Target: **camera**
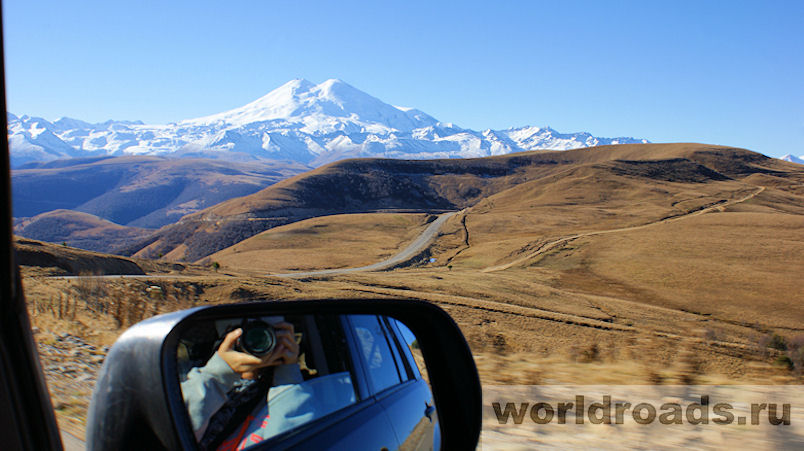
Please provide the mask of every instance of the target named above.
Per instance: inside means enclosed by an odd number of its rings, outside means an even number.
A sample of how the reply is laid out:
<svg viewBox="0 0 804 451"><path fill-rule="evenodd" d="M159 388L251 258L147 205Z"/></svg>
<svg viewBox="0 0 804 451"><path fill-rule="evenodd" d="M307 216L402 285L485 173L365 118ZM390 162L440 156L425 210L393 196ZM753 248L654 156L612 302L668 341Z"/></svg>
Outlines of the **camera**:
<svg viewBox="0 0 804 451"><path fill-rule="evenodd" d="M275 330L273 326L261 320L252 319L244 322L241 326L242 332L235 345L237 351L248 353L257 357L261 357L271 353L275 349L277 341Z"/></svg>

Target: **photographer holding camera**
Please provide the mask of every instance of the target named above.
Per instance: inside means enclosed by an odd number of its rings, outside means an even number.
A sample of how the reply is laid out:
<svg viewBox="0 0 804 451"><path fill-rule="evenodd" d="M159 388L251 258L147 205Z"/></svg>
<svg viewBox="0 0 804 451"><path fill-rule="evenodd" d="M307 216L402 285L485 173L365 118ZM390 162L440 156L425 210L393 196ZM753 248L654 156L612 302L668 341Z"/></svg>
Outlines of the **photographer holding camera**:
<svg viewBox="0 0 804 451"><path fill-rule="evenodd" d="M252 341L273 341L270 345L262 345L270 348L265 352L260 348L256 352L250 348L247 341L241 344L241 338L244 332L243 328L238 328L228 333L216 352L228 365L234 371L244 379L253 379L259 369L271 366L295 364L298 358L299 346L294 339L294 329L291 324L284 322L279 323L270 330L270 326L261 322L264 326L259 329L255 335L269 335L273 334L275 338L265 340L260 337Z"/></svg>
<svg viewBox="0 0 804 451"><path fill-rule="evenodd" d="M192 368L181 385L183 394L193 428L201 449L216 449L231 450L240 449L308 421L315 415L316 404L310 392L304 389L302 375L298 364L299 346L294 337L294 327L289 323L272 318L273 327L264 321L252 321L227 333L215 352L203 367ZM272 402L282 393L281 403Z"/></svg>

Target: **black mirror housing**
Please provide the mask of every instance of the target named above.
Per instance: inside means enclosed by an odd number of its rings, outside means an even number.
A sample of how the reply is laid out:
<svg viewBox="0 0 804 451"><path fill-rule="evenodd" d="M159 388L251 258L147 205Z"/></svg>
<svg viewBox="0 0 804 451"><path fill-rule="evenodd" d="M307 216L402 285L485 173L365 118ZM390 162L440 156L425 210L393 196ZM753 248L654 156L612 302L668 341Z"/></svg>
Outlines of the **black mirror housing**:
<svg viewBox="0 0 804 451"><path fill-rule="evenodd" d="M108 354L98 378L89 411L87 435L87 450L151 449L198 449L188 418L177 373L175 353L182 330L195 321L219 318L317 314L380 315L394 318L406 325L415 336L425 361L438 413L441 436L441 449L474 449L478 443L481 426L481 389L478 374L469 348L459 328L448 314L434 304L412 300L366 299L323 299L303 301L280 301L222 305L196 308L157 316L137 324L126 331L117 341ZM291 438L280 443L282 447L304 446L303 440L295 444ZM264 449L269 449L273 444L266 442Z"/></svg>

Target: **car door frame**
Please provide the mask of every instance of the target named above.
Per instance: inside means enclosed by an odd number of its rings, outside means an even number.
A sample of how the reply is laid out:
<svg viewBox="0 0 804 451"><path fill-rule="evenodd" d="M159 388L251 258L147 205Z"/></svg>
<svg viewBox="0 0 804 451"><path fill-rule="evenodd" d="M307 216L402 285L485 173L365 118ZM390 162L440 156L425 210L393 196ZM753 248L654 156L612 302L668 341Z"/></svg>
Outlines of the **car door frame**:
<svg viewBox="0 0 804 451"><path fill-rule="evenodd" d="M5 243L0 252L0 368L0 411L4 412L5 419L0 422L0 435L3 439L3 449L19 449L54 450L62 449L59 431L34 341L18 268L15 261L12 224L10 158L7 133L3 132L1 144L3 155L0 161L4 189L3 216L0 226ZM3 94L0 98L3 130L7 130L7 111L5 91L5 64L2 20L0 22L0 79ZM0 3L0 17L2 17L2 7Z"/></svg>

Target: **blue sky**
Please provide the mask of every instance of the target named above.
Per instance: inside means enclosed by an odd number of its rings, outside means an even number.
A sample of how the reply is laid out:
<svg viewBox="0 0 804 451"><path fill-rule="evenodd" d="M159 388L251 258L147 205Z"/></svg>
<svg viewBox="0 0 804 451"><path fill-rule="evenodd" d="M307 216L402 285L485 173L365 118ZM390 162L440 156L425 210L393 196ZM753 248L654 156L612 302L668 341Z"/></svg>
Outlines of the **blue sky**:
<svg viewBox="0 0 804 451"><path fill-rule="evenodd" d="M609 1L396 2L310 1L54 1L4 0L8 111L53 119L66 116L97 122L109 119L138 119L150 123L163 123L220 112L250 102L291 79L305 78L316 83L336 77L389 103L419 108L440 120L475 129L546 124L562 132L587 131L598 136L635 136L657 142L692 141L745 147L773 156L804 153L804 1Z"/></svg>

